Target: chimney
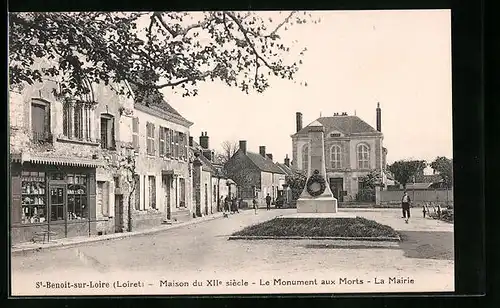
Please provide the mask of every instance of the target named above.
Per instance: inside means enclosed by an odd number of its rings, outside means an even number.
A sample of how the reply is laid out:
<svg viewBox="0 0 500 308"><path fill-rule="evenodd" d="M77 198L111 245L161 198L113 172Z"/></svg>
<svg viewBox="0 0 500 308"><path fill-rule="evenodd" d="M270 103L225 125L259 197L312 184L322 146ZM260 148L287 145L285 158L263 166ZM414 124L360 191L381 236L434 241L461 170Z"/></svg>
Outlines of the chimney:
<svg viewBox="0 0 500 308"><path fill-rule="evenodd" d="M273 156L270 152L269 154L266 154L267 158L271 160L272 162L273 158Z"/></svg>
<svg viewBox="0 0 500 308"><path fill-rule="evenodd" d="M207 132L202 132L200 138L199 136L199 140L200 146L204 149L209 149L209 138Z"/></svg>
<svg viewBox="0 0 500 308"><path fill-rule="evenodd" d="M247 146L247 144L246 140L240 140L239 143L239 149L241 149L241 150L245 155L247 151L247 149L246 144Z"/></svg>
<svg viewBox="0 0 500 308"><path fill-rule="evenodd" d="M290 158L289 160L288 156L287 154L284 160L284 164L288 167L290 167Z"/></svg>
<svg viewBox="0 0 500 308"><path fill-rule="evenodd" d="M260 155L264 157L265 159L266 155L266 148L265 146L261 146L260 145L259 150Z"/></svg>
<svg viewBox="0 0 500 308"><path fill-rule="evenodd" d="M381 111L380 104L378 101L376 111L376 127L377 131L381 132Z"/></svg>
<svg viewBox="0 0 500 308"><path fill-rule="evenodd" d="M302 113L298 112L296 112L296 130L297 132L301 130L302 128Z"/></svg>
<svg viewBox="0 0 500 308"><path fill-rule="evenodd" d="M189 136L189 146L192 147L193 145L193 137L191 136Z"/></svg>

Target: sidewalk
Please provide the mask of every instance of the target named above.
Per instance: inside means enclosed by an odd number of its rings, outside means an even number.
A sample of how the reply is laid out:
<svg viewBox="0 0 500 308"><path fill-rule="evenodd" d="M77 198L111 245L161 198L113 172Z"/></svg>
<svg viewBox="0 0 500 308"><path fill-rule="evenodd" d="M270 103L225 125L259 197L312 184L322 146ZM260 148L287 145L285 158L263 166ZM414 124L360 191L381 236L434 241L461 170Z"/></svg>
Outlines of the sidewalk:
<svg viewBox="0 0 500 308"><path fill-rule="evenodd" d="M161 225L150 229L128 232L118 233L103 235L85 236L66 238L59 239L44 243L37 243L29 242L12 245L11 254L16 255L23 254L27 252L37 251L49 249L65 248L79 245L87 243L91 243L116 239L118 239L141 235L151 234L176 228L195 224L216 219L224 217L222 212L192 219L185 222ZM239 215L254 211L248 211L242 210Z"/></svg>

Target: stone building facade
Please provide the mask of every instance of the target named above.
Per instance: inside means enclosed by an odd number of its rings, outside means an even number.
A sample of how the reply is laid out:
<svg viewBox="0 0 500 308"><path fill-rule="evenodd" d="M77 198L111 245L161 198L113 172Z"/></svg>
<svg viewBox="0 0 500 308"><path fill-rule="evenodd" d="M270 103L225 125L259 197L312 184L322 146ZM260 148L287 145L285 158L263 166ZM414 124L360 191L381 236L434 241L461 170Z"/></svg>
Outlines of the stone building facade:
<svg viewBox="0 0 500 308"><path fill-rule="evenodd" d="M363 184L359 179L373 171L379 172L382 176L384 184L386 180L385 174L387 149L383 147L383 135L381 131L381 110L378 104L376 111L377 130L357 116L351 116L346 113L336 114L331 117L321 117L315 120L322 124L325 130L324 141L325 159L327 175L333 193L339 201L354 201ZM303 172L307 171L307 164L309 153L309 147L308 126L302 128L302 113L296 112L296 133L291 136L293 149L293 169Z"/></svg>
<svg viewBox="0 0 500 308"><path fill-rule="evenodd" d="M251 204L253 198L255 197L260 205L265 204L265 197L269 194L274 202L283 193L283 189L285 182L286 173L278 165L274 163L272 154L266 152L265 146L259 146L259 153L247 151L247 144L245 140L239 141L239 150L225 163L225 169L232 180L234 180L238 186L238 192L239 198L242 198L246 204Z"/></svg>
<svg viewBox="0 0 500 308"><path fill-rule="evenodd" d="M133 147L137 157L137 170L136 180L138 184L134 194L134 203L132 223L135 229L143 229L158 225L165 221L182 221L189 220L194 212L192 205L192 174L188 144L189 136L189 129L193 123L183 117L165 101L155 104L147 99L135 102L131 131Z"/></svg>
<svg viewBox="0 0 500 308"><path fill-rule="evenodd" d="M124 195L119 188L125 175L118 162L128 155L130 150L129 129L132 122L133 101L125 97L116 95L111 89L102 85L92 84L89 95L77 98L69 97L55 97L53 90L58 87L56 81L46 80L44 82L20 88L11 88L9 93L10 155L11 238L13 243L33 240L44 232L49 232L53 238L111 233L124 231L127 220Z"/></svg>

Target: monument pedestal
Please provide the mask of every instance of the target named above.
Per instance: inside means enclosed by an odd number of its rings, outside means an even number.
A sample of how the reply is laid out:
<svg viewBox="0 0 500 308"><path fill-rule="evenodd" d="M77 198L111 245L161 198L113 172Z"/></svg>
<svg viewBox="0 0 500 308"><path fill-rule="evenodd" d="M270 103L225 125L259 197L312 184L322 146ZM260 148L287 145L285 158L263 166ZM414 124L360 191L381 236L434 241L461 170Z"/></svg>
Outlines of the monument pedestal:
<svg viewBox="0 0 500 308"><path fill-rule="evenodd" d="M325 197L311 198L301 198L297 200L297 213L337 213L338 210L337 205L337 200L332 196L323 196Z"/></svg>

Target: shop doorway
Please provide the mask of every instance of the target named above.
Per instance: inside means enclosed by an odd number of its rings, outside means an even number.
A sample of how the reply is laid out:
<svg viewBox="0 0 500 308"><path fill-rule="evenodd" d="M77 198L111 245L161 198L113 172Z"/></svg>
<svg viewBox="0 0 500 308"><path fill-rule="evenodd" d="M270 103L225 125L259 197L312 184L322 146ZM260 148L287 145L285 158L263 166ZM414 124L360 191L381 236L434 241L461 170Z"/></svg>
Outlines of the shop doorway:
<svg viewBox="0 0 500 308"><path fill-rule="evenodd" d="M68 233L67 226L67 217L65 203L66 205L66 185L51 185L49 191L49 208L50 218L49 222L48 227L49 234L53 234L51 235L58 238L62 236L66 238Z"/></svg>

